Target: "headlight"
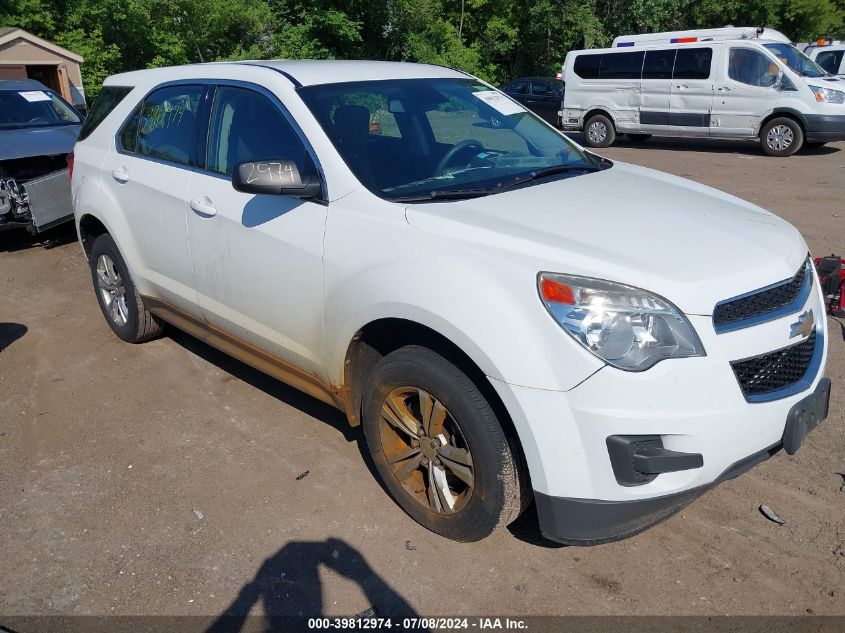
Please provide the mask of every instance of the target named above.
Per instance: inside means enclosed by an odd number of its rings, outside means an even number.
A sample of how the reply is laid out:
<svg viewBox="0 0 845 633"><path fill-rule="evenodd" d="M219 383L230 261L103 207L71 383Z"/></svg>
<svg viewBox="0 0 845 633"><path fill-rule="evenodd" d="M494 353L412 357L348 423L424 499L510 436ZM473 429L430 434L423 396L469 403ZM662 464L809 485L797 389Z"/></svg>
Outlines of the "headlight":
<svg viewBox="0 0 845 633"><path fill-rule="evenodd" d="M817 86L810 85L809 87L814 93L817 102L823 102L839 104L845 103L845 92Z"/></svg>
<svg viewBox="0 0 845 633"><path fill-rule="evenodd" d="M676 307L661 297L640 289L603 280L552 273L540 273L538 277L539 294L546 308L565 331L589 351L613 366L630 371L643 371L664 359L706 355L702 345L690 323Z"/></svg>

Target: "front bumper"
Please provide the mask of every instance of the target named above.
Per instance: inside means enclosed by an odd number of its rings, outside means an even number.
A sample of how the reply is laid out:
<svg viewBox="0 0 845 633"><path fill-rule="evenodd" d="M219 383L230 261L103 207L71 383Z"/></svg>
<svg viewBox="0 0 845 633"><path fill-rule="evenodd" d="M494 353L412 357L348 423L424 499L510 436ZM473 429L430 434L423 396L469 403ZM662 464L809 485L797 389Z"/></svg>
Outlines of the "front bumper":
<svg viewBox="0 0 845 633"><path fill-rule="evenodd" d="M829 381L822 379L827 352L827 335L824 304L816 281L811 294L795 312L743 329L717 334L710 316L688 316L701 339L708 356L664 361L643 372L627 372L606 366L567 392L534 389L491 380L511 415L528 463L543 534L566 543L591 544L628 537L669 516L719 482L735 476L783 448L787 422L796 406ZM800 391L788 392L771 401L752 402L745 399L730 362L768 353L799 341L789 335L800 313L813 310L819 344ZM701 457L701 467L691 467L647 477L633 485L619 477L609 451L608 438L614 436L659 438L663 448L672 453Z"/></svg>
<svg viewBox="0 0 845 633"><path fill-rule="evenodd" d="M845 140L845 114L840 115L820 114L809 114L805 115L806 121L806 140L810 142L829 142Z"/></svg>
<svg viewBox="0 0 845 633"><path fill-rule="evenodd" d="M792 407L787 419L797 418L799 413L805 413L811 400L816 410L816 415L806 418L805 424L787 424L782 441L735 462L709 484L662 496L636 500L618 501L555 497L535 491L535 500L541 531L546 538L569 545L589 546L619 540L633 536L670 517L709 490L722 482L735 478L776 454L788 444L788 452L793 453L809 431L826 417L830 393L831 381L825 378L821 380L814 392Z"/></svg>

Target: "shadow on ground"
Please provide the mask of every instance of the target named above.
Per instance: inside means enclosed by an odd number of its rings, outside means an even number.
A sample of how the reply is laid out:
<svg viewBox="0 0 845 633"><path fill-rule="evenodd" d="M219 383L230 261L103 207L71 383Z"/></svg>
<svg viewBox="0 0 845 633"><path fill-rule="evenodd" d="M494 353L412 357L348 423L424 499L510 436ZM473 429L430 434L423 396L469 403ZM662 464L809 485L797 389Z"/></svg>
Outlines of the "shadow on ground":
<svg viewBox="0 0 845 633"><path fill-rule="evenodd" d="M24 229L15 229L0 231L0 252L16 252L38 247L49 249L68 244L78 239L73 222L67 222L37 235L32 235Z"/></svg>
<svg viewBox="0 0 845 633"><path fill-rule="evenodd" d="M246 630L255 631L254 623L247 624L247 617L257 604L262 608L253 615L263 614L261 630L274 632L309 630L307 618L325 617L325 606L319 571L322 567L358 584L371 606L363 612L345 616L360 618L390 618L398 624L405 618L419 617L407 601L373 570L359 551L342 540L331 538L324 541L292 541L263 563L252 580L242 587L237 597L208 629L206 633L226 633Z"/></svg>
<svg viewBox="0 0 845 633"><path fill-rule="evenodd" d="M27 333L28 329L25 325L12 322L0 322L0 353L10 345L22 337Z"/></svg>
<svg viewBox="0 0 845 633"><path fill-rule="evenodd" d="M661 137L652 137L646 141L640 142L631 141L626 135L619 135L611 148L630 148L646 150L654 150L696 152L719 154L741 154L766 158L756 141ZM841 148L825 145L820 147L806 148L799 151L794 157L809 156L818 156L838 153ZM580 145L585 146L584 136L580 133L570 132L563 132ZM587 148L599 153L606 148Z"/></svg>

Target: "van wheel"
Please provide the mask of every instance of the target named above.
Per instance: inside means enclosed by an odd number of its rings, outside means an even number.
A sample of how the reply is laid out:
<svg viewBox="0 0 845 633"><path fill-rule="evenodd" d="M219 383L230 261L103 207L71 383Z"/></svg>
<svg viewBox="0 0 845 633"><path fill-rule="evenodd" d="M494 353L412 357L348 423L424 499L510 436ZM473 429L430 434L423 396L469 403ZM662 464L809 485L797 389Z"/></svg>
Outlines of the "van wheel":
<svg viewBox="0 0 845 633"><path fill-rule="evenodd" d="M163 330L162 324L145 308L142 299L133 283L127 267L115 243L110 235L104 234L96 238L92 246L89 263L94 287L98 302L106 320L116 335L123 340L132 343L140 343L159 336Z"/></svg>
<svg viewBox="0 0 845 633"><path fill-rule="evenodd" d="M641 143L645 142L651 138L652 134L638 134L628 133L627 135L630 141L634 143Z"/></svg>
<svg viewBox="0 0 845 633"><path fill-rule="evenodd" d="M616 133L613 125L609 118L601 114L597 114L589 118L586 122L584 128L584 133L587 145L591 147L599 147L603 148L612 145L615 140Z"/></svg>
<svg viewBox="0 0 845 633"><path fill-rule="evenodd" d="M447 538L462 542L476 541L516 519L527 504L528 481L518 451L506 435L490 405L472 381L453 364L435 352L421 346L406 346L385 356L375 367L368 381L363 406L363 427L370 455L386 488L403 510L424 527Z"/></svg>
<svg viewBox="0 0 845 633"><path fill-rule="evenodd" d="M766 155L780 157L790 156L799 150L804 142L803 132L799 124L791 118L781 117L770 120L760 131L760 142L762 150Z"/></svg>

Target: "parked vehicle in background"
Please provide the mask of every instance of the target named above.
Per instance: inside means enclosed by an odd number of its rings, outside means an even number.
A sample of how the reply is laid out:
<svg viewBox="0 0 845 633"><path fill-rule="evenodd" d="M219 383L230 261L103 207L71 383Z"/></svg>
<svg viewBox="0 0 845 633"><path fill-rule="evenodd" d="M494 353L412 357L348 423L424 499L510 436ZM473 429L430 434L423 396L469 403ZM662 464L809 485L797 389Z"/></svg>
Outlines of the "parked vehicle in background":
<svg viewBox="0 0 845 633"><path fill-rule="evenodd" d="M704 29L696 29L684 31L662 32L633 35L625 35L616 37L611 44L612 48L625 47L640 47L652 45L661 45L669 43L680 44L693 42L739 40L762 39L775 42L790 43L790 39L782 33L773 29L761 27L741 27L727 26L722 28Z"/></svg>
<svg viewBox="0 0 845 633"><path fill-rule="evenodd" d="M845 44L838 44L836 45L820 46L811 48L807 55L826 71L833 75L845 75Z"/></svg>
<svg viewBox="0 0 845 633"><path fill-rule="evenodd" d="M82 119L78 112L57 94L42 84L32 80L0 81L0 230L25 228L32 233L38 233L72 218L72 210L68 172L68 159L81 128Z"/></svg>
<svg viewBox="0 0 845 633"><path fill-rule="evenodd" d="M551 124L560 127L560 115L565 87L564 82L557 78L539 77L527 77L516 79L502 86L501 89L530 110Z"/></svg>
<svg viewBox="0 0 845 633"><path fill-rule="evenodd" d="M641 46L637 35L617 38L616 48L572 51L565 57L564 72L567 89L564 97L563 126L565 130L584 130L587 145L603 148L613 143L617 133L624 133L641 142L652 135L678 137L702 137L758 140L764 153L771 156L789 156L805 145L820 145L830 141L845 139L845 82L838 80L790 44L764 39L718 40L712 35L700 40L694 33L680 38L675 33L648 35L648 46ZM664 43L654 44L661 35Z"/></svg>
<svg viewBox="0 0 845 633"><path fill-rule="evenodd" d="M631 536L672 514L710 488L784 449L791 455L827 412L830 381L822 376L828 343L824 303L805 241L791 225L759 207L685 179L601 158L584 150L489 84L457 70L422 64L338 61L267 61L220 63L139 71L109 78L92 109L100 121L76 144L72 185L77 226L102 314L118 337L133 344L157 337L166 321L345 412L352 425L361 425L376 471L397 503L419 524L456 541L477 541L516 518L534 497L542 533L559 541L586 545Z"/></svg>

